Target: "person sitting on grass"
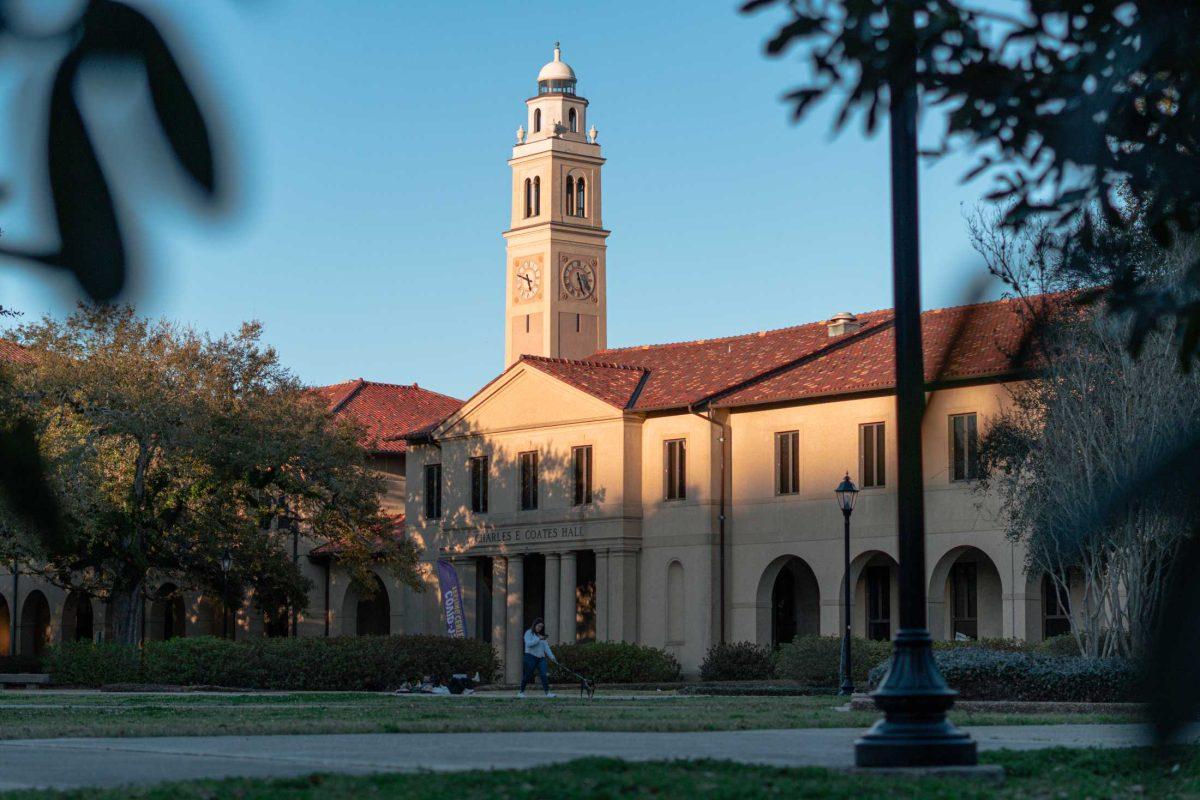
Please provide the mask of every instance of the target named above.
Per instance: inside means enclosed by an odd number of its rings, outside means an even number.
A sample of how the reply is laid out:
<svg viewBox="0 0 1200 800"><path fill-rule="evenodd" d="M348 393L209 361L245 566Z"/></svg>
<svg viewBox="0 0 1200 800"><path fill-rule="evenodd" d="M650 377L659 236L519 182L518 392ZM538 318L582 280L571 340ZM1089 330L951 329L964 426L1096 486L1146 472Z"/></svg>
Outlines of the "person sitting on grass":
<svg viewBox="0 0 1200 800"><path fill-rule="evenodd" d="M535 670L539 671L542 684L546 697L556 697L549 689L548 670L548 664L550 660L558 662L547 642L544 621L540 618L536 618L529 629L524 632L523 674L518 697L525 697L525 688L533 676Z"/></svg>

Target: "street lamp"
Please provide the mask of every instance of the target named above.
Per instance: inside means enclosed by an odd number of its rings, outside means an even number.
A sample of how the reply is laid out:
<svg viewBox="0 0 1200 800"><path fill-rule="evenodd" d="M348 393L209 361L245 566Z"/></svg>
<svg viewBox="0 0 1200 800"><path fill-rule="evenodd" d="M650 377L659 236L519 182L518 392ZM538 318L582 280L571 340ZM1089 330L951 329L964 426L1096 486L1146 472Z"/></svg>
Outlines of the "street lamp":
<svg viewBox="0 0 1200 800"><path fill-rule="evenodd" d="M220 565L222 572L223 581L222 596L222 636L227 639L229 635L228 580L228 574L232 565L232 554L227 546L223 551L220 560Z"/></svg>
<svg viewBox="0 0 1200 800"><path fill-rule="evenodd" d="M854 688L852 677L851 634L852 606L850 576L850 518L854 508L858 490L847 472L843 480L834 491L844 518L844 627L842 645L842 677L840 694L849 696L853 694Z"/></svg>

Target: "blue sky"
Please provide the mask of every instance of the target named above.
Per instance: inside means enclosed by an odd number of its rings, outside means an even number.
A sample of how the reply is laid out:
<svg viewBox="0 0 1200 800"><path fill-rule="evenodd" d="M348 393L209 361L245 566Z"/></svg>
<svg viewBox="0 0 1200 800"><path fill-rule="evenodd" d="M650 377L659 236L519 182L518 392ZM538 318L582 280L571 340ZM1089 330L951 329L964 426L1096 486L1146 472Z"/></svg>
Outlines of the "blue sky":
<svg viewBox="0 0 1200 800"><path fill-rule="evenodd" d="M887 136L864 139L858 126L833 139L825 110L796 127L780 97L802 73L796 60L765 58L761 48L779 15L740 16L730 1L695 2L418 3L413 0L265 0L257 2L139 2L173 25L172 41L190 49L229 123L242 181L232 213L211 219L169 196L139 209L148 218L148 268L137 276L133 298L140 309L220 333L254 317L265 324L265 337L304 380L318 385L354 377L419 384L465 398L503 367L504 242L509 196L508 155L538 70L561 39L564 59L575 68L606 158L604 211L609 237L609 345L620 346L728 335L822 319L841 309L862 311L891 305ZM959 183L969 162L958 157L922 168L923 300L927 308L961 302L967 281L981 270L967 240L964 217L988 189L986 182ZM33 316L70 308L70 283L7 262L0 266L0 301ZM112 149L154 154L159 143L133 131L137 98L118 93L100 111L117 110ZM0 210L0 226L13 241L39 235L29 199L19 189ZM20 183L23 154L9 122L0 174ZM33 102L10 80L0 84L0 104ZM151 179L132 169L129 182Z"/></svg>

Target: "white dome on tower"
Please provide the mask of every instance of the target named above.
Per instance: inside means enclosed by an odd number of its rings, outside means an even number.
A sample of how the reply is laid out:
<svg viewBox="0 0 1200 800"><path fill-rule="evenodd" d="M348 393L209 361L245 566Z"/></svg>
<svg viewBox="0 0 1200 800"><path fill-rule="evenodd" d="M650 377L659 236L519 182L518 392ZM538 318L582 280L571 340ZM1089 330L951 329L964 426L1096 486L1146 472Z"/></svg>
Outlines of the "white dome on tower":
<svg viewBox="0 0 1200 800"><path fill-rule="evenodd" d="M559 45L556 41L554 51L554 59L541 68L537 78L539 84L552 81L557 82L576 82L576 76L573 69L565 62L561 61L561 50Z"/></svg>

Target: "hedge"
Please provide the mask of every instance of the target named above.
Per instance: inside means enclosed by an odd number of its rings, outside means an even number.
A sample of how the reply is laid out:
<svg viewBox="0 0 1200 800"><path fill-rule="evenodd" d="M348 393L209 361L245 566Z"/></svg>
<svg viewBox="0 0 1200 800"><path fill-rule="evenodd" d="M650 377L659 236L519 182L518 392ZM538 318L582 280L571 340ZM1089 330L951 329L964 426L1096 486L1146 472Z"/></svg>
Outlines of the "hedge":
<svg viewBox="0 0 1200 800"><path fill-rule="evenodd" d="M1139 676L1135 665L1121 659L1095 659L995 651L976 647L935 651L935 659L946 680L962 699L975 700L1048 701L1069 702L1132 702L1138 700ZM876 688L886 675L888 664L884 661L871 671L870 688Z"/></svg>
<svg viewBox="0 0 1200 800"><path fill-rule="evenodd" d="M679 681L680 666L675 657L663 650L653 647L623 642L595 642L553 646L553 650L562 665L598 683L662 683ZM571 677L561 670L554 670L554 680L572 681Z"/></svg>
<svg viewBox="0 0 1200 800"><path fill-rule="evenodd" d="M760 680L772 678L775 673L775 657L770 647L749 642L737 642L735 643L720 643L710 648L700 668L700 676L703 681L750 680Z"/></svg>
<svg viewBox="0 0 1200 800"><path fill-rule="evenodd" d="M173 685L209 685L242 688L284 690L390 690L406 682L428 678L444 683L454 673L479 674L484 681L490 680L498 668L495 652L489 644L475 639L452 639L440 636L408 635L400 636L313 638L256 638L237 642L213 637L187 637L146 643L141 649L117 644L74 643L51 647L46 663L55 684L98 686L109 683L147 683Z"/></svg>
<svg viewBox="0 0 1200 800"><path fill-rule="evenodd" d="M776 675L780 678L794 680L809 686L834 687L840 685L841 655L842 638L838 636L810 636L798 636L790 642L779 646L776 658ZM866 680L871 668L891 654L891 642L853 638L851 642L852 676L855 682L860 683Z"/></svg>

